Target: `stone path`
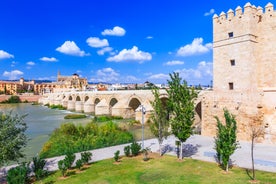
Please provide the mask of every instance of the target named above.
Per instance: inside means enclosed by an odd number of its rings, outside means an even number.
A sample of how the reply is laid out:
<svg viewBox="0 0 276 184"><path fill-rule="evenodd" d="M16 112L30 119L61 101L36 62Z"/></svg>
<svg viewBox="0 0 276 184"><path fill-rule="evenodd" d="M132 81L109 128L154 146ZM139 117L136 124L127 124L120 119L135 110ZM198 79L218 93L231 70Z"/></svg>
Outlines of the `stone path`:
<svg viewBox="0 0 276 184"><path fill-rule="evenodd" d="M190 157L194 159L203 160L205 161L216 162L215 156L214 143L214 138L210 137L206 137L198 135L194 135L189 138L184 144L183 148L185 157ZM260 170L274 172L276 173L276 145L268 144L255 144L254 150L255 160L255 169ZM250 149L251 151L251 146L249 142L240 142L240 148L235 151L231 158L232 163L236 166L244 168L251 168L251 156ZM93 155L92 158L92 162L110 158L113 158L115 152L118 150L120 151L120 155L124 155L124 147L130 144L126 144L99 149L91 151ZM172 155L176 155L175 148L175 140L176 140L174 136L170 136L163 143L166 153ZM58 169L57 162L65 157L63 156L47 159L46 170L53 171ZM157 139L150 139L144 141L144 146L149 148L153 152L159 152L159 148L158 144ZM0 170L0 181L4 176L6 172L11 166L10 167L2 168ZM79 152L76 156L76 160L80 158Z"/></svg>

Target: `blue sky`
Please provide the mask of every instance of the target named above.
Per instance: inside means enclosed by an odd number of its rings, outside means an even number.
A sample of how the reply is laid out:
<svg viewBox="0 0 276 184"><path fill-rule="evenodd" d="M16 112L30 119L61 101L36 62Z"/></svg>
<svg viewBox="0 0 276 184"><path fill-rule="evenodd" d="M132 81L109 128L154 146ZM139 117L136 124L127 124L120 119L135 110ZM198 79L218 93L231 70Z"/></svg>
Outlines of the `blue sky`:
<svg viewBox="0 0 276 184"><path fill-rule="evenodd" d="M182 78L188 81L188 84L196 84L208 85L212 79L212 17L214 13L219 14L223 11L227 12L230 8L235 10L237 6L243 7L248 1L241 0L235 1L223 1L216 0L208 1L200 0L196 1L174 0L134 0L130 1L122 0L1 0L0 5L0 80L25 78L29 80L38 79L56 80L57 72L60 71L62 75L71 75L76 72L81 76L87 78L89 82L130 83L141 83L148 81L155 83L166 83L170 72L179 72ZM252 0L251 4L263 7L270 1Z"/></svg>

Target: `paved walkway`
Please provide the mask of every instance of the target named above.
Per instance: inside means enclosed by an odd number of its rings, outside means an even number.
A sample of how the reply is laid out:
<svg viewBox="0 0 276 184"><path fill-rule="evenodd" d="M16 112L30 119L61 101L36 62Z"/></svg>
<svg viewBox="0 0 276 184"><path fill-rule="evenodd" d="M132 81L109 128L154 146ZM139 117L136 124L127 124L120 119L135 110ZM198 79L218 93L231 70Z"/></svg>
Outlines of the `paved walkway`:
<svg viewBox="0 0 276 184"><path fill-rule="evenodd" d="M216 162L215 157L214 142L214 138L197 135L192 135L184 144L184 157L190 157L195 159L213 162ZM254 150L255 166L256 169L265 171L276 172L276 145L268 144L255 144ZM240 142L240 148L235 151L235 153L231 156L231 160L233 164L239 167L246 168L251 168L251 154L250 152L251 148L251 144L248 142ZM110 158L113 158L114 154L117 150L120 150L120 154L124 156L124 147L129 144L120 145L104 148L91 151L93 155L92 157L92 161L97 161ZM164 147L167 153L165 154L176 155L175 150L175 139L172 135L168 139L163 142ZM57 162L65 157L63 156L47 159L46 170L53 171L58 169ZM152 152L159 152L159 148L158 144L157 139L150 139L144 141L144 146L150 148ZM6 172L10 167L5 168L1 168L0 171L0 182ZM80 158L80 154L76 154L76 160Z"/></svg>

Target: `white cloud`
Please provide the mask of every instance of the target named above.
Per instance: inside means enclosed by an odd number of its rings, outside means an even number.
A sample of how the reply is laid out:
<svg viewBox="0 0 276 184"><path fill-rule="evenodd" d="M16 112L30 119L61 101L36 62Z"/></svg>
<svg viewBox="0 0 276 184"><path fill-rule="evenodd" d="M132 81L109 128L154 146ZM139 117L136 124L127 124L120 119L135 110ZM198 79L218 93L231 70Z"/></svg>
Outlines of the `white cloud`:
<svg viewBox="0 0 276 184"><path fill-rule="evenodd" d="M17 63L18 62L12 61L11 63L11 67L15 67L15 66Z"/></svg>
<svg viewBox="0 0 276 184"><path fill-rule="evenodd" d="M169 79L169 75L167 74L159 73L161 74L156 74L149 76L149 79L154 80L168 80Z"/></svg>
<svg viewBox="0 0 276 184"><path fill-rule="evenodd" d="M3 51L5 50L0 50L0 59L6 59L13 58L15 57L11 54L8 54L10 53Z"/></svg>
<svg viewBox="0 0 276 184"><path fill-rule="evenodd" d="M179 70L174 71L179 73L181 78L186 80L187 81L192 84L198 84L202 82L204 82L204 84L208 84L212 79L213 71L212 72L213 66L211 62L201 61L201 63L200 61L195 69L189 68L191 69L184 69L186 68Z"/></svg>
<svg viewBox="0 0 276 184"><path fill-rule="evenodd" d="M204 16L208 16L214 14L215 12L215 10L214 9L210 9L209 12L204 13Z"/></svg>
<svg viewBox="0 0 276 184"><path fill-rule="evenodd" d="M102 39L102 40L97 37L89 37L86 41L89 46L91 47L98 48L105 47L109 46L108 40L106 39Z"/></svg>
<svg viewBox="0 0 276 184"><path fill-rule="evenodd" d="M57 62L58 60L56 58L52 57L51 58L47 57L43 57L39 59L42 61L49 62Z"/></svg>
<svg viewBox="0 0 276 184"><path fill-rule="evenodd" d="M209 52L212 48L212 43L208 43L204 45L203 44L203 38L195 38L191 44L188 44L178 49L180 50L177 51L177 55L182 56L188 56L192 55L201 54Z"/></svg>
<svg viewBox="0 0 276 184"><path fill-rule="evenodd" d="M18 70L14 70L9 72L7 71L6 70L3 74L4 77L8 77L9 80L13 80L17 79L23 75L24 73Z"/></svg>
<svg viewBox="0 0 276 184"><path fill-rule="evenodd" d="M65 41L64 44L57 48L56 51L58 51L65 54L70 55L83 57L82 56L90 55L81 50L80 49L76 44L74 41Z"/></svg>
<svg viewBox="0 0 276 184"><path fill-rule="evenodd" d="M146 39L153 39L153 37L151 36L147 36Z"/></svg>
<svg viewBox="0 0 276 184"><path fill-rule="evenodd" d="M178 65L182 65L185 63L183 61L173 60L174 61L169 61L163 64L169 66Z"/></svg>
<svg viewBox="0 0 276 184"><path fill-rule="evenodd" d="M113 49L112 47L106 47L102 48L102 49L97 51L98 56L99 55L103 55L108 52L110 53Z"/></svg>
<svg viewBox="0 0 276 184"><path fill-rule="evenodd" d="M33 65L34 67L35 63L32 61L30 61L26 63L27 65L26 69L27 67L27 69L31 69Z"/></svg>
<svg viewBox="0 0 276 184"><path fill-rule="evenodd" d="M124 49L121 51L116 55L112 57L107 58L107 61L121 62L124 61L140 61L140 63L147 60L151 60L152 59L152 55L150 53L141 51L135 46L134 45L132 49Z"/></svg>
<svg viewBox="0 0 276 184"><path fill-rule="evenodd" d="M112 29L105 29L101 34L105 36L105 35L112 36L124 36L126 32L124 29L124 28L117 26L116 26Z"/></svg>
<svg viewBox="0 0 276 184"><path fill-rule="evenodd" d="M96 77L92 78L91 81L98 82L117 82L119 79L120 74L115 71L114 69L110 68L102 68L104 69L97 70L96 75Z"/></svg>

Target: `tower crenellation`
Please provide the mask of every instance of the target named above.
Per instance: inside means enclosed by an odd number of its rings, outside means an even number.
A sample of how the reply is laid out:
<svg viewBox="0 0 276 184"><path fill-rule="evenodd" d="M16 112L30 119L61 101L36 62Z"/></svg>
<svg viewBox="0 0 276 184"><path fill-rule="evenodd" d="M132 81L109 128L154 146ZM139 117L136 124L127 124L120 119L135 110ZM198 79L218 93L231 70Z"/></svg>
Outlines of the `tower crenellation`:
<svg viewBox="0 0 276 184"><path fill-rule="evenodd" d="M226 13L222 11L219 15L219 17L216 13L213 17L214 24L215 23L223 24L224 21L230 21L234 18L236 18L240 19L247 16L254 17L254 18L260 16L264 14L269 14L271 17L274 10L274 6L272 3L268 3L265 7L265 11L263 13L263 8L259 6L257 8L255 5L251 5L249 2L245 4L243 10L240 5L234 11L231 9L228 10L227 15Z"/></svg>

